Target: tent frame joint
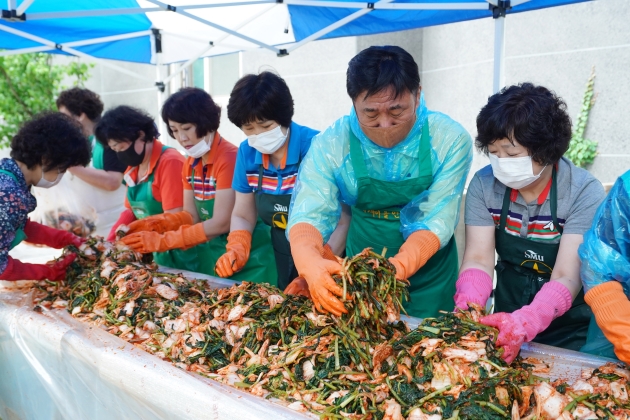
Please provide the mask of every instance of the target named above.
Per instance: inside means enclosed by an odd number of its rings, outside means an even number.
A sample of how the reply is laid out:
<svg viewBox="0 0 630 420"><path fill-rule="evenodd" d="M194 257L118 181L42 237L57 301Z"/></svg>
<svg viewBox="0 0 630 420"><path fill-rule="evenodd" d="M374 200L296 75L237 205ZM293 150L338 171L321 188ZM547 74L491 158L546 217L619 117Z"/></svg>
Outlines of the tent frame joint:
<svg viewBox="0 0 630 420"><path fill-rule="evenodd" d="M497 19L501 17L505 17L508 10L511 9L511 0L498 0L496 5L490 4L488 8L492 11L492 15L493 19Z"/></svg>
<svg viewBox="0 0 630 420"><path fill-rule="evenodd" d="M277 55L279 57L284 57L289 55L289 53L287 49L279 49Z"/></svg>
<svg viewBox="0 0 630 420"><path fill-rule="evenodd" d="M368 2L367 5L367 9L374 9L375 3L372 2Z"/></svg>
<svg viewBox="0 0 630 420"><path fill-rule="evenodd" d="M283 4L284 2L284 0L276 0L276 3L279 4Z"/></svg>
<svg viewBox="0 0 630 420"><path fill-rule="evenodd" d="M26 13L21 13L23 14L18 15L16 9L7 10L3 9L1 12L1 19L4 20L12 22L26 21Z"/></svg>
<svg viewBox="0 0 630 420"><path fill-rule="evenodd" d="M162 81L157 81L159 82L155 82L155 85L160 92L164 93L165 91L165 83Z"/></svg>
<svg viewBox="0 0 630 420"><path fill-rule="evenodd" d="M162 53L162 39L160 29L155 28L151 28L151 31L153 35L155 42L155 53Z"/></svg>
<svg viewBox="0 0 630 420"><path fill-rule="evenodd" d="M167 11L175 12L177 11L177 7L176 6L168 5L167 3L166 8Z"/></svg>

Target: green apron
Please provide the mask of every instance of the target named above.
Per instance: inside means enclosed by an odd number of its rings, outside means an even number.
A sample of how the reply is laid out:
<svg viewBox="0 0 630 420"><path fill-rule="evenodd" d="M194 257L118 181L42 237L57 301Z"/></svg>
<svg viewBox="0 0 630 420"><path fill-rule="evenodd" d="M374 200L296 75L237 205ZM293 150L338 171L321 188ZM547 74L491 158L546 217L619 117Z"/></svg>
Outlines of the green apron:
<svg viewBox="0 0 630 420"><path fill-rule="evenodd" d="M259 218L252 234L252 241L250 255L244 268L229 278L233 280L244 280L257 283L268 283L275 286L278 278L271 262L272 250L269 229ZM215 267L217 260L226 252L227 234L222 234L207 242L193 248L197 254L194 271L216 276ZM214 199L206 200L195 200L195 204L199 217L203 221L213 218ZM195 182L194 163L191 182ZM202 180L206 179L205 166Z"/></svg>
<svg viewBox="0 0 630 420"><path fill-rule="evenodd" d="M512 312L531 303L538 292L550 279L560 245L540 242L509 234L505 230L510 204L511 188L506 188L499 227L495 232L495 244L499 259L496 266L497 282L494 294L495 298L495 312ZM540 343L578 351L585 342L589 320L592 313L590 307L584 302L584 293L581 289L571 307L565 314L554 320L546 330L536 336L533 341ZM556 171L555 166L552 173L552 184L550 194L551 215L554 225L561 234L563 230L557 220L557 194Z"/></svg>
<svg viewBox="0 0 630 420"><path fill-rule="evenodd" d="M141 219L150 216L164 213L162 204L155 199L152 194L152 187L155 171L159 164L159 158L155 168L146 181L133 186L127 186L127 199L136 218ZM155 262L161 265L173 268L177 268L196 271L189 267L194 267L195 262L198 254L192 249L186 250L176 249L163 252L159 252L153 253ZM163 146L161 152L162 155L169 147Z"/></svg>
<svg viewBox="0 0 630 420"><path fill-rule="evenodd" d="M387 250L386 257L393 257L405 241L400 230L400 210L417 196L429 188L433 181L428 120L423 125L418 157L420 172L417 178L394 182L381 181L370 177L366 167L360 142L350 130L350 152L358 186L358 195L356 204L352 208L352 218L348 234L346 250L348 256L354 256L368 246L380 254L385 246ZM415 274L409 278L411 301L403 305L410 316L423 318L437 316L439 310L453 311L454 307L453 297L458 273L458 259L455 239L453 236L446 245L441 249Z"/></svg>
<svg viewBox="0 0 630 420"><path fill-rule="evenodd" d="M293 261L289 242L286 237L286 229L288 217L288 211L292 195L291 194L279 195L268 194L264 193L262 188L263 172L263 166L261 163L259 172L258 185L255 194L255 199L258 217L271 229L271 242L275 256L275 260L277 273L277 285L282 291L286 288L292 280L299 276Z"/></svg>
<svg viewBox="0 0 630 420"><path fill-rule="evenodd" d="M9 251L10 250L14 248L24 240L28 238L27 237L24 231L24 226L21 226L16 230L14 239L12 241L9 247ZM18 182L17 178L12 172L4 170L0 170L0 173L4 173L12 178L17 182Z"/></svg>
<svg viewBox="0 0 630 420"><path fill-rule="evenodd" d="M89 139L92 145L92 166L96 169L104 170L104 147L99 143L101 142L96 141L94 135L90 135Z"/></svg>

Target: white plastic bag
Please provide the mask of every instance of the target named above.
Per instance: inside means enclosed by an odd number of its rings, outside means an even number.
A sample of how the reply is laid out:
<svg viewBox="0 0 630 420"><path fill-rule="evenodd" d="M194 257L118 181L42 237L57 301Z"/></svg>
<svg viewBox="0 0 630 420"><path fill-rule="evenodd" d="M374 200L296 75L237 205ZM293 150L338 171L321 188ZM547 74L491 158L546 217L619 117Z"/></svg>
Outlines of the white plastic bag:
<svg viewBox="0 0 630 420"><path fill-rule="evenodd" d="M37 200L37 208L28 216L31 220L53 228L69 231L81 237L86 237L95 231L98 217L95 208L78 192L74 189L70 174L66 174L62 179L59 184L49 189L39 188L33 188L32 191Z"/></svg>

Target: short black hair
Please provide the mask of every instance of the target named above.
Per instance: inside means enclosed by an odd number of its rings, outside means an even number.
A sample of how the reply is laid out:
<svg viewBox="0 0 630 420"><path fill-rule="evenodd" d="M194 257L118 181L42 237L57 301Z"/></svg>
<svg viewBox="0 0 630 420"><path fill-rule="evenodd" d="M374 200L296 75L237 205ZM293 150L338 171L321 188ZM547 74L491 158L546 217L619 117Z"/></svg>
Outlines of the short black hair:
<svg viewBox="0 0 630 420"><path fill-rule="evenodd" d="M113 140L119 142L133 142L139 138L140 131L145 133L144 142L152 142L154 138L159 136L156 126L152 117L145 111L125 105L121 105L107 111L95 127L95 135L97 139L103 146L108 147L108 141Z"/></svg>
<svg viewBox="0 0 630 420"><path fill-rule="evenodd" d="M278 75L268 71L264 71L257 75L251 74L245 76L238 80L233 89L227 107L228 119L239 128L248 123L256 121L272 120L287 128L291 123L294 112L294 102L289 88L284 80Z"/></svg>
<svg viewBox="0 0 630 420"><path fill-rule="evenodd" d="M70 117L58 112L45 112L37 115L23 125L12 139L10 156L14 159L23 163L30 169L40 164L45 172L57 168L61 173L74 166L85 166L91 161L91 146L87 138L83 135L80 125Z"/></svg>
<svg viewBox="0 0 630 420"><path fill-rule="evenodd" d="M170 96L163 105L161 113L162 119L166 125L169 135L174 138L173 133L169 125L169 120L177 122L181 124L188 123L196 125L196 133L198 137L202 137L211 132L218 130L220 122L221 108L217 105L209 94L202 89L191 87L185 87Z"/></svg>
<svg viewBox="0 0 630 420"><path fill-rule="evenodd" d="M103 112L104 106L98 94L88 89L77 87L75 87L61 92L56 101L56 105L58 109L63 106L69 110L73 115L80 116L83 112L92 121L97 121Z"/></svg>
<svg viewBox="0 0 630 420"><path fill-rule="evenodd" d="M399 46L371 46L358 54L350 60L346 79L347 93L354 102L362 92L366 92L365 98L389 88L393 88L395 93L395 99L406 91L414 93L420 88L420 77L417 63L409 53Z"/></svg>
<svg viewBox="0 0 630 420"><path fill-rule="evenodd" d="M568 149L572 134L571 125L571 120L566 110L566 103L552 91L542 86L537 86L531 83L522 83L503 88L500 92L489 97L488 103L480 110L476 121L478 134L476 138L476 145L479 150L487 154L489 145L500 139L506 138L525 147L534 161L542 165L556 164Z"/></svg>

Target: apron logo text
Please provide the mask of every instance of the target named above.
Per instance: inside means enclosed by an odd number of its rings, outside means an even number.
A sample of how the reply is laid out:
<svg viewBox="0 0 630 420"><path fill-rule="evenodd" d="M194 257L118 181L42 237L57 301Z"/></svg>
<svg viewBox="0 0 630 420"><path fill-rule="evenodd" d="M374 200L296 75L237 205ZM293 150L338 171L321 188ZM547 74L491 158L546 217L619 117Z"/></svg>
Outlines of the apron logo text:
<svg viewBox="0 0 630 420"><path fill-rule="evenodd" d="M526 258L537 261L544 262L544 257L531 250L527 250L524 254Z"/></svg>
<svg viewBox="0 0 630 420"><path fill-rule="evenodd" d="M379 210L363 210L364 213L370 214L373 218L384 219L399 219L400 217L400 212L395 211Z"/></svg>
<svg viewBox="0 0 630 420"><path fill-rule="evenodd" d="M288 212L288 207L280 204L275 204L274 207L274 211L279 212Z"/></svg>

